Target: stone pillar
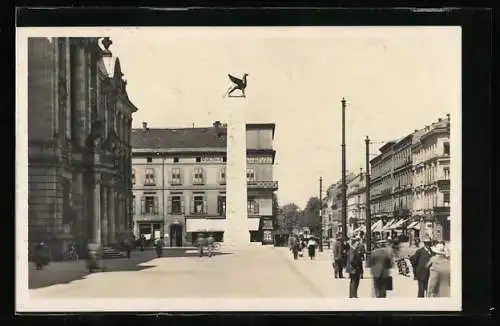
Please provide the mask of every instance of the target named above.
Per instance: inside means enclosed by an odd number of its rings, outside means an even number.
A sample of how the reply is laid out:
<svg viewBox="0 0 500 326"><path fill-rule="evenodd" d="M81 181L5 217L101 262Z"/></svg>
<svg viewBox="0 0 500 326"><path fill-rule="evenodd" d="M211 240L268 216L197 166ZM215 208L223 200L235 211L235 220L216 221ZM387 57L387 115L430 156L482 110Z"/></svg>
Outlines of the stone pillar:
<svg viewBox="0 0 500 326"><path fill-rule="evenodd" d="M246 130L245 107L247 104L246 98L227 98L229 112L227 142L227 166L226 170L227 186L227 210L226 227L224 235L224 241L225 245L234 246L246 246L250 244L250 238L247 207L246 156Z"/></svg>
<svg viewBox="0 0 500 326"><path fill-rule="evenodd" d="M90 122L88 121L87 108L87 104L86 89L87 85L86 81L87 77L86 70L86 59L84 46L82 40L74 39L72 43L71 54L73 58L71 68L71 102L72 114L71 121L72 139L80 148L84 148Z"/></svg>
<svg viewBox="0 0 500 326"><path fill-rule="evenodd" d="M110 187L108 189L108 213L109 235L109 242L113 244L116 244L116 228L115 207L115 192L113 186L113 182Z"/></svg>
<svg viewBox="0 0 500 326"><path fill-rule="evenodd" d="M101 242L101 187L102 189L101 181L102 183L100 172L95 172L94 183L94 207L93 226L93 230L92 239L100 248Z"/></svg>
<svg viewBox="0 0 500 326"><path fill-rule="evenodd" d="M86 218L88 210L86 206L84 194L85 194L86 188L84 181L84 172L79 169L74 169L72 177L72 211L74 219L74 231L75 241L79 254L83 254L86 250L87 234L87 225Z"/></svg>
<svg viewBox="0 0 500 326"><path fill-rule="evenodd" d="M108 202L107 198L108 192L108 187L102 187L101 191L102 199L102 205L101 209L102 213L101 226L101 237L102 235L101 240L103 245L108 245L109 236L108 233Z"/></svg>

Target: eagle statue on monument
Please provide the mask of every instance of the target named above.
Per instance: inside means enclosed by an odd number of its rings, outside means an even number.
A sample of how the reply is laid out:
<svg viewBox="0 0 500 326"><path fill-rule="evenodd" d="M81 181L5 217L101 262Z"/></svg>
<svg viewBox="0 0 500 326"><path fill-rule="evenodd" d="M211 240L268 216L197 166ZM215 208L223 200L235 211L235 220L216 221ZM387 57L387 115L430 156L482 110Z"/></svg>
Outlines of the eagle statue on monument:
<svg viewBox="0 0 500 326"><path fill-rule="evenodd" d="M226 92L223 96L224 97L228 96L229 97L246 97L245 92L245 90L247 86L247 77L250 74L244 73L241 79L233 76L231 74L227 74L230 80L234 85L230 86ZM239 96L232 96L232 93L237 90L241 90L241 95Z"/></svg>

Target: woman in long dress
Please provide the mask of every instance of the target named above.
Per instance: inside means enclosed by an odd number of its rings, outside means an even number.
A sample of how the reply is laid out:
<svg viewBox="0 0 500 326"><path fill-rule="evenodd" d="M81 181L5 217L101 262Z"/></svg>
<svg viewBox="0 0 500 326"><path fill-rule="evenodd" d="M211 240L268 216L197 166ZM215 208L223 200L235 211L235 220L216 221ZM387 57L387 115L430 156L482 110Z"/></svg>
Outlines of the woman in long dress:
<svg viewBox="0 0 500 326"><path fill-rule="evenodd" d="M427 291L427 297L450 297L450 281L451 277L450 262L445 249L444 245L442 243L438 243L432 250L435 254L429 261L427 265L429 269L430 274Z"/></svg>

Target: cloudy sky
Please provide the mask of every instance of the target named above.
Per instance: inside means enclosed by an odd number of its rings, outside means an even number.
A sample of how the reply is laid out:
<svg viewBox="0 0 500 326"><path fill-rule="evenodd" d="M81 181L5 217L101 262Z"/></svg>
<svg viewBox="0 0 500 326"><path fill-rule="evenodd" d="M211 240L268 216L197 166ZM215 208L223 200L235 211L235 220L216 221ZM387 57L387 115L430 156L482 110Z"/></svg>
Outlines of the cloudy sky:
<svg viewBox="0 0 500 326"><path fill-rule="evenodd" d="M152 128L169 128L199 126L210 126L214 120L225 120L227 103L221 96L228 87L227 73L250 73L247 91L247 117L250 122L276 123L275 146L276 152L275 179L279 181L278 197L281 205L294 202L303 208L309 197L319 195L319 176L323 177L324 189L341 178L341 98L347 99L346 123L347 168L357 173L364 164L365 147L364 140L366 134L378 144L371 145L371 151L376 152L381 142L400 137L433 122L449 113L456 117L460 110L460 29L451 27L367 28L342 28L338 27L316 28L164 28L110 29L107 33L114 42L110 49L119 57L125 77L128 81L128 95L140 111L134 114L133 127L139 128L144 120Z"/></svg>

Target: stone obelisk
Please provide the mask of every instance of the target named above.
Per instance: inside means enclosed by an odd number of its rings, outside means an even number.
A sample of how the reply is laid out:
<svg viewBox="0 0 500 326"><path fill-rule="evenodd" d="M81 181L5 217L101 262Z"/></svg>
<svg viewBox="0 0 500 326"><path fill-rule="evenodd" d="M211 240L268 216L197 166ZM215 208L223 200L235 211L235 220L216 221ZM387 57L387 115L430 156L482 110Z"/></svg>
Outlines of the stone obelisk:
<svg viewBox="0 0 500 326"><path fill-rule="evenodd" d="M224 246L235 248L244 247L250 245L250 236L248 220L247 207L246 154L246 116L245 112L247 104L246 97L229 97L224 100L226 103L228 121L227 122L227 155L226 178L227 187L226 190L226 229L224 235Z"/></svg>

